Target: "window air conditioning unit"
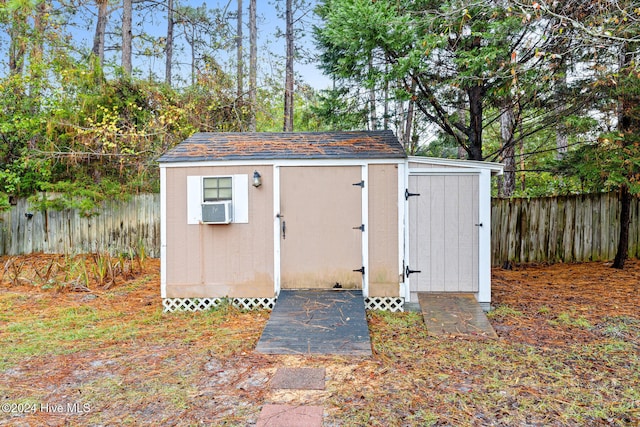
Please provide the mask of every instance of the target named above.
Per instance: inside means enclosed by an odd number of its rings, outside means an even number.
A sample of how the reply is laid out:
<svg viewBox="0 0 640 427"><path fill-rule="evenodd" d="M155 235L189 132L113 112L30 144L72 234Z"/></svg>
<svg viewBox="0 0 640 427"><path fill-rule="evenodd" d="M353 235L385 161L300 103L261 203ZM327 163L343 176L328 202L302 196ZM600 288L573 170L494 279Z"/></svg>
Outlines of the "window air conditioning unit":
<svg viewBox="0 0 640 427"><path fill-rule="evenodd" d="M233 218L232 213L232 206L231 201L222 201L220 202L214 202L202 204L202 222L206 224L227 224L231 223Z"/></svg>

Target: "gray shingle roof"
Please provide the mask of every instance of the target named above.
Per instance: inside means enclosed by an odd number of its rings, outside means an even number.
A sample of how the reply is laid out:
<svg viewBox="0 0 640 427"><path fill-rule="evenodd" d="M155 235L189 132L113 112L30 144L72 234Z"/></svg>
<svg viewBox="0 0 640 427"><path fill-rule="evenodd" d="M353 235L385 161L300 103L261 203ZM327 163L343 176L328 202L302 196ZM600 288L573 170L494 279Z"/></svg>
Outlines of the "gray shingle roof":
<svg viewBox="0 0 640 427"><path fill-rule="evenodd" d="M391 131L354 131L346 132L240 133L196 133L157 159L160 163L173 162L222 161L229 160L302 159L373 159L406 158L405 150Z"/></svg>

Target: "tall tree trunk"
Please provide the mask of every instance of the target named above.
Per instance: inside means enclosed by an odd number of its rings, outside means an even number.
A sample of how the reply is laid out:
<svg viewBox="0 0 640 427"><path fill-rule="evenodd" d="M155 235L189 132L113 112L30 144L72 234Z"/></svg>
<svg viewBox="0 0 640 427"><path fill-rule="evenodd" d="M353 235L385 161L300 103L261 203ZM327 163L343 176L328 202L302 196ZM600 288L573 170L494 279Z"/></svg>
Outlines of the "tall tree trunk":
<svg viewBox="0 0 640 427"><path fill-rule="evenodd" d="M244 71L243 66L243 0L237 0L237 32L236 37L237 59L237 97L239 101L242 100L244 91L243 86Z"/></svg>
<svg viewBox="0 0 640 427"><path fill-rule="evenodd" d="M482 146L483 116L483 101L485 89L480 85L475 85L467 89L467 93L469 101L470 111L470 121L468 131L468 149L469 159L483 161Z"/></svg>
<svg viewBox="0 0 640 427"><path fill-rule="evenodd" d="M461 92L459 92L457 105L458 105L457 111L458 121L460 123L466 123L466 119L467 115L466 109L464 107L464 94ZM458 143L458 153L457 159L468 159L468 154L464 146Z"/></svg>
<svg viewBox="0 0 640 427"><path fill-rule="evenodd" d="M385 79L384 91L383 95L384 95L383 126L384 131L389 129L389 81Z"/></svg>
<svg viewBox="0 0 640 427"><path fill-rule="evenodd" d="M9 73L13 75L18 74L22 74L24 70L26 52L27 50L27 37L26 33L27 23L27 18L25 13L22 10L18 9L12 12L10 32L9 61Z"/></svg>
<svg viewBox="0 0 640 427"><path fill-rule="evenodd" d="M409 154L415 155L418 146L414 143L414 139L412 138L414 127L413 129L415 110L415 97L416 83L414 79L410 91L410 95L408 103L406 120L405 125L405 137L408 143L409 150Z"/></svg>
<svg viewBox="0 0 640 427"><path fill-rule="evenodd" d="M622 137L622 144L623 148L630 146L633 142L635 134L640 133L640 119L634 115L634 111L640 102L640 96L636 95L628 88L622 88L629 77L630 73L635 72L633 64L633 54L628 43L623 43L620 53L619 70L619 79L617 87L621 94L618 103L618 129ZM612 267L623 270L625 262L628 257L628 246L631 204L632 196L626 183L623 183L620 187L620 201L621 205L620 218L620 227L619 240L616 255Z"/></svg>
<svg viewBox="0 0 640 427"><path fill-rule="evenodd" d="M627 185L623 184L619 189L621 206L620 215L620 226L619 241L614 261L612 265L612 268L623 269L625 262L628 257L628 246L629 236L630 216L632 196Z"/></svg>
<svg viewBox="0 0 640 427"><path fill-rule="evenodd" d="M284 107L284 124L283 129L285 132L289 132L293 131L294 97L294 74L293 63L294 59L293 20L292 0L286 0L286 59L285 82Z"/></svg>
<svg viewBox="0 0 640 427"><path fill-rule="evenodd" d="M408 152L409 148L409 142L405 134L405 130L403 118L405 117L405 102L400 100L396 99L395 103L394 112L395 117L393 122L397 133L397 137L404 149Z"/></svg>
<svg viewBox="0 0 640 427"><path fill-rule="evenodd" d="M196 31L195 24L192 23L190 28L191 32L190 38L187 36L187 42L190 46L191 58L191 86L195 87L196 81L196 45L195 47L196 41Z"/></svg>
<svg viewBox="0 0 640 427"><path fill-rule="evenodd" d="M97 0L96 3L98 8L96 26L94 35L92 52L97 57L100 68L102 68L104 64L105 40L105 35L108 18L108 0Z"/></svg>
<svg viewBox="0 0 640 427"><path fill-rule="evenodd" d="M398 139L407 153L409 149L409 141L405 134L405 128L403 124L405 115L405 106L406 102L396 97L395 99L394 116L393 120L394 126L396 130ZM397 85L401 87L406 86L403 80L398 80ZM335 84L335 78L334 80L334 86Z"/></svg>
<svg viewBox="0 0 640 427"><path fill-rule="evenodd" d="M123 11L122 34L122 58L121 65L126 76L131 76L132 72L132 7L133 9L132 0L123 0Z"/></svg>
<svg viewBox="0 0 640 427"><path fill-rule="evenodd" d="M29 96L33 99L39 98L43 82L44 75L41 67L43 62L45 33L46 29L46 16L48 9L48 5L46 1L42 0L36 4L34 19L34 40L32 44L29 61L30 77ZM39 102L34 102L32 109L34 113L37 111Z"/></svg>
<svg viewBox="0 0 640 427"><path fill-rule="evenodd" d="M377 120L376 98L375 87L371 87L369 91L370 125L370 130L377 130L377 125L378 119ZM373 57L371 54L369 57L369 67L372 72L373 66Z"/></svg>
<svg viewBox="0 0 640 427"><path fill-rule="evenodd" d="M562 159L567 152L568 148L568 136L566 127L559 121L556 126L556 157L558 160ZM559 100L565 99L565 94L567 87L566 73L562 70L558 79L557 82L556 92ZM564 117L564 112L567 110L565 102L560 101L559 104L560 118Z"/></svg>
<svg viewBox="0 0 640 427"><path fill-rule="evenodd" d="M174 4L173 0L167 0L167 33L165 49L165 83L170 87L172 83L172 58L173 54L174 34Z"/></svg>
<svg viewBox="0 0 640 427"><path fill-rule="evenodd" d="M500 197L511 197L515 189L515 147L514 138L516 122L515 121L513 107L511 100L508 100L500 116L501 141L502 145L502 160L505 165L503 176L500 177L500 184L498 190Z"/></svg>
<svg viewBox="0 0 640 427"><path fill-rule="evenodd" d="M257 98L257 7L256 0L250 0L249 11L249 39L250 44L249 77L249 131L254 132L256 131L256 120Z"/></svg>
<svg viewBox="0 0 640 427"><path fill-rule="evenodd" d="M47 4L44 0L38 2L35 7L34 24L34 36L35 40L33 41L30 56L30 62L32 66L41 63L43 57L44 47L45 29L46 25L45 24L46 20L45 15L48 9Z"/></svg>

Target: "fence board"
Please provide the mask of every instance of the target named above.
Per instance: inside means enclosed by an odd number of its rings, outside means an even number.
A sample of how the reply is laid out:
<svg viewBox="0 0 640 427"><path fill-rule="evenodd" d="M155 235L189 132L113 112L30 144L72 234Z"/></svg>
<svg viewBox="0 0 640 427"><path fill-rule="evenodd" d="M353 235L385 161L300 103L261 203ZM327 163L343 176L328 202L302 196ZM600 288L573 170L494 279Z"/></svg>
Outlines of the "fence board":
<svg viewBox="0 0 640 427"><path fill-rule="evenodd" d="M575 218L574 213L575 199L571 198L567 198L565 201L565 225L563 239L563 259L575 259L573 249L574 246L572 236L575 236Z"/></svg>
<svg viewBox="0 0 640 427"><path fill-rule="evenodd" d="M556 214L557 214L558 230L556 244L556 253L555 260L564 260L564 247L563 243L564 231L566 227L566 214L565 210L566 204L566 197L561 197L554 199L557 203ZM549 261L553 259L550 254Z"/></svg>

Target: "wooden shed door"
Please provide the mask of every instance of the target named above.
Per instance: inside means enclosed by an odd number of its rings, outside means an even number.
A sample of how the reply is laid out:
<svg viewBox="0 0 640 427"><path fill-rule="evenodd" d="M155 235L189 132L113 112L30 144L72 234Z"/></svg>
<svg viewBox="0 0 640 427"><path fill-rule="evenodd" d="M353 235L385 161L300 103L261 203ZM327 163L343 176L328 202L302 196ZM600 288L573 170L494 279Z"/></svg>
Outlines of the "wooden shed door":
<svg viewBox="0 0 640 427"><path fill-rule="evenodd" d="M361 181L361 167L355 166L346 167L280 167L280 207L281 289L332 288L337 282L344 288L358 289L362 288L362 273L352 271L362 267L362 231L358 228L362 222L362 187L352 185Z"/></svg>
<svg viewBox="0 0 640 427"><path fill-rule="evenodd" d="M478 174L461 174L459 175L410 175L409 180L409 192L421 195L409 197L409 243L410 257L408 267L416 272L410 274L411 292L477 292L479 280L478 226L479 210L478 196L479 178Z"/></svg>

